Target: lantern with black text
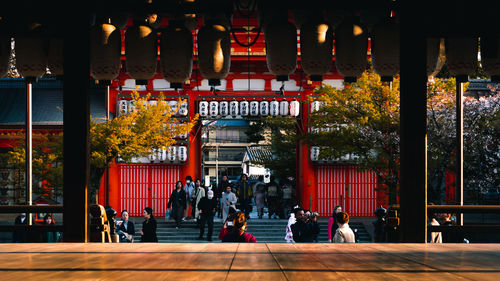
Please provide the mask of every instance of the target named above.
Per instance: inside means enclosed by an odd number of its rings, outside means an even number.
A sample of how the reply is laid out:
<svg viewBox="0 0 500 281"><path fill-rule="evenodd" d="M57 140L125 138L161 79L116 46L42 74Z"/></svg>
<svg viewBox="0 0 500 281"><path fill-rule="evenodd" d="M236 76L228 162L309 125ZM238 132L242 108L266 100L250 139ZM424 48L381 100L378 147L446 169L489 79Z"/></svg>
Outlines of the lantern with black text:
<svg viewBox="0 0 500 281"><path fill-rule="evenodd" d="M229 30L226 26L215 24L208 25L205 25L199 29L197 39L198 37L199 69L203 77L209 80L209 85L214 86L220 85L220 79L224 79L229 72L230 66L230 53L231 45L230 47L231 40Z"/></svg>
<svg viewBox="0 0 500 281"><path fill-rule="evenodd" d="M170 100L169 102L168 100L168 104L170 108L170 114L175 115L177 113L178 107L178 101L174 100Z"/></svg>
<svg viewBox="0 0 500 281"><path fill-rule="evenodd" d="M230 114L231 116L236 117L238 115L239 111L239 105L238 101L231 101L230 103L229 101Z"/></svg>
<svg viewBox="0 0 500 281"><path fill-rule="evenodd" d="M278 101L274 100L270 102L270 115L272 116L276 116L280 114L280 103Z"/></svg>
<svg viewBox="0 0 500 281"><path fill-rule="evenodd" d="M158 154L157 151L153 150L151 150L149 155L148 157L150 162L154 162L156 160L158 155L156 154Z"/></svg>
<svg viewBox="0 0 500 281"><path fill-rule="evenodd" d="M182 88L183 83L190 78L192 72L193 54L193 40L192 33L183 26L170 26L162 32L160 40L160 61L162 74L165 80L167 80L170 84L171 88Z"/></svg>
<svg viewBox="0 0 500 281"><path fill-rule="evenodd" d="M177 154L177 148L174 146L169 146L167 152L167 158L170 162L174 162L176 160Z"/></svg>
<svg viewBox="0 0 500 281"><path fill-rule="evenodd" d="M130 113L135 112L136 108L135 104L135 100L129 100L127 103L127 107L128 113Z"/></svg>
<svg viewBox="0 0 500 281"><path fill-rule="evenodd" d="M259 112L260 110L260 115L265 116L269 115L269 102L267 101L262 101L261 100L260 105Z"/></svg>
<svg viewBox="0 0 500 281"><path fill-rule="evenodd" d="M310 20L304 23L301 27L300 32L301 62L301 66L305 73L309 75L312 81L322 81L322 76L330 70L332 59L333 37L333 30L327 23Z"/></svg>
<svg viewBox="0 0 500 281"><path fill-rule="evenodd" d="M215 117L217 116L219 112L218 111L219 106L217 101L211 101L209 104L209 112L210 116Z"/></svg>
<svg viewBox="0 0 500 281"><path fill-rule="evenodd" d="M399 73L400 66L399 62L400 54L400 46L399 42L400 38L400 31L399 24L392 22L385 21L375 25L372 31L371 42L372 64L375 72L381 76L381 81L392 81L393 76Z"/></svg>
<svg viewBox="0 0 500 281"><path fill-rule="evenodd" d="M340 75L344 76L344 80L347 82L355 82L360 75L365 71L367 64L366 60L367 56L368 37L367 32L362 26L349 20L347 20L339 25L335 32L335 60L336 68Z"/></svg>
<svg viewBox="0 0 500 281"><path fill-rule="evenodd" d="M321 106L321 102L319 101L312 101L311 104L310 112L313 113L319 111Z"/></svg>
<svg viewBox="0 0 500 281"><path fill-rule="evenodd" d="M109 81L114 79L119 75L121 63L121 37L120 30L110 24L101 24L93 27L91 33L91 44L90 53L91 73L94 79L101 81Z"/></svg>
<svg viewBox="0 0 500 281"><path fill-rule="evenodd" d="M157 38L156 34L151 27L144 25L135 25L130 27L126 30L125 37L126 63L126 68L127 72L132 78L136 79L136 84L141 85L147 85L149 79L153 77L156 72L157 64Z"/></svg>
<svg viewBox="0 0 500 281"><path fill-rule="evenodd" d="M257 101L251 101L250 104L250 116L258 116L259 114L259 102Z"/></svg>
<svg viewBox="0 0 500 281"><path fill-rule="evenodd" d="M290 102L290 115L296 117L300 114L300 102L295 100Z"/></svg>
<svg viewBox="0 0 500 281"><path fill-rule="evenodd" d="M249 114L249 105L248 101L242 101L238 104L240 104L240 115L243 116L248 116Z"/></svg>
<svg viewBox="0 0 500 281"><path fill-rule="evenodd" d="M189 107L188 109L189 105L188 103L185 99L184 102L183 100L179 106L178 114L181 116L187 116L187 115L189 111Z"/></svg>
<svg viewBox="0 0 500 281"><path fill-rule="evenodd" d="M279 112L281 116L287 116L289 113L289 102L285 100L284 100L279 103Z"/></svg>
<svg viewBox="0 0 500 281"><path fill-rule="evenodd" d="M160 149L158 149L158 157L157 157L160 162L164 162L166 159L166 150L164 147Z"/></svg>
<svg viewBox="0 0 500 281"><path fill-rule="evenodd" d="M125 100L119 100L117 105L118 109L118 116L126 115L128 112L128 102Z"/></svg>
<svg viewBox="0 0 500 281"><path fill-rule="evenodd" d="M310 149L310 157L311 161L317 161L319 160L320 148L317 146L312 146Z"/></svg>
<svg viewBox="0 0 500 281"><path fill-rule="evenodd" d="M207 101L200 101L199 104L199 115L202 117L207 117L209 112L209 106Z"/></svg>
<svg viewBox="0 0 500 281"><path fill-rule="evenodd" d="M219 102L220 111L220 115L223 116L227 116L229 114L229 110L228 103L227 101L223 101Z"/></svg>
<svg viewBox="0 0 500 281"><path fill-rule="evenodd" d="M186 162L187 160L187 147L185 146L179 146L178 149L178 158L180 162Z"/></svg>

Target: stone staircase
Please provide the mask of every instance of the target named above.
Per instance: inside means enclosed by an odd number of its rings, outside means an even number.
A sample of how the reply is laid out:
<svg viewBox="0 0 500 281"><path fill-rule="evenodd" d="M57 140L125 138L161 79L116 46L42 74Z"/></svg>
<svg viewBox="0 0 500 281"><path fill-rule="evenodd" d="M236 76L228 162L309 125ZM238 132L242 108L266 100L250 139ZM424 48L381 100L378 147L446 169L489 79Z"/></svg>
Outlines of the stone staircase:
<svg viewBox="0 0 500 281"><path fill-rule="evenodd" d="M175 229L175 222L172 220L165 222L162 217L158 219L157 235L160 243L195 243L199 242L206 243L206 240L196 240L199 235L199 230L196 226L196 221L184 221L180 229ZM259 219L256 218L248 220L247 224L248 232L254 235L258 243L285 243L285 228L288 220L270 219ZM357 222L354 217L349 224L351 228L355 231L359 243L364 243L371 242L371 238L364 226L362 222ZM328 219L321 218L319 221L320 225L320 233L318 238L318 242L328 243ZM222 222L219 218L214 221L214 229L212 237L214 243L220 243L218 236L220 230L222 226ZM140 236L138 232L142 227L142 223L143 219L139 218L133 219L136 226L136 230L135 241L140 241ZM205 239L206 237L207 227L205 227Z"/></svg>

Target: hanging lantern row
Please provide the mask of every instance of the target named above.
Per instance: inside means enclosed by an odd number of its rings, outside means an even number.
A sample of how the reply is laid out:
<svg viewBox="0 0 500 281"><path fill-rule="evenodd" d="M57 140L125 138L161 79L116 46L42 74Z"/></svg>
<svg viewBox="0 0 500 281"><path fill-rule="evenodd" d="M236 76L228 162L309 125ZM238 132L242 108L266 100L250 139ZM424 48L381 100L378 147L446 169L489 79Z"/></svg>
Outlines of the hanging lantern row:
<svg viewBox="0 0 500 281"><path fill-rule="evenodd" d="M170 114L173 114L175 116L180 116L184 117L188 115L189 111L188 107L188 103L185 101L179 104L178 100L171 100L167 101L160 101L166 103L170 106ZM126 115L134 112L136 108L134 100L119 100L117 104L117 108L118 116ZM148 102L151 107L155 105L159 102L156 100L150 100Z"/></svg>
<svg viewBox="0 0 500 281"><path fill-rule="evenodd" d="M311 146L310 149L310 159L312 162L323 161L333 161L337 162L342 161L354 161L358 159L359 159L359 157L355 155L349 154L339 157L341 158L333 159L328 159L320 158L320 153L322 149L321 147L317 146Z"/></svg>
<svg viewBox="0 0 500 281"><path fill-rule="evenodd" d="M159 162L186 162L187 160L187 147L185 146L168 146L168 147L160 149L156 150L158 151L153 151L148 157L149 161L158 163Z"/></svg>
<svg viewBox="0 0 500 281"><path fill-rule="evenodd" d="M288 115L296 117L300 114L300 103L297 101L278 101L275 100L271 101L228 101L200 101L198 109L200 117L204 117L247 116L288 116Z"/></svg>

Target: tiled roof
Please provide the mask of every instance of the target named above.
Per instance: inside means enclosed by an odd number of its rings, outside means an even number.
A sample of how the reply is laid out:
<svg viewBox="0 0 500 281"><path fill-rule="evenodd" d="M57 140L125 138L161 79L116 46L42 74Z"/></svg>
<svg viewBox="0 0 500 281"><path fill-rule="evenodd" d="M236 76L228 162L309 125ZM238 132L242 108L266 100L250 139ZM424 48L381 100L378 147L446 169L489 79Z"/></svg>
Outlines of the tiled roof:
<svg viewBox="0 0 500 281"><path fill-rule="evenodd" d="M272 157L272 153L271 149L267 146L248 146L247 149L246 153L250 162L261 162L271 158Z"/></svg>

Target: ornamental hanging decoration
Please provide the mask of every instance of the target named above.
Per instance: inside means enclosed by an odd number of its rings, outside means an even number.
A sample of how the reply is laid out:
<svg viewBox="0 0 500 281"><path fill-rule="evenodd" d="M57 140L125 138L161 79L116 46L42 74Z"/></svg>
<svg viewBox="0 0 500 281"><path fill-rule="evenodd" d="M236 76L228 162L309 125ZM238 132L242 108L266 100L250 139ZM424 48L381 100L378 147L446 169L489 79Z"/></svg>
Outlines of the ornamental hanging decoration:
<svg viewBox="0 0 500 281"><path fill-rule="evenodd" d="M119 100L118 103L118 116L126 115L128 112L128 104L127 100Z"/></svg>
<svg viewBox="0 0 500 281"><path fill-rule="evenodd" d="M92 76L97 80L106 84L108 84L119 75L121 63L121 37L120 30L111 24L99 24L91 28L90 57L90 67Z"/></svg>
<svg viewBox="0 0 500 281"><path fill-rule="evenodd" d="M279 103L279 114L282 116L287 116L289 113L289 102L285 100L284 100Z"/></svg>
<svg viewBox="0 0 500 281"><path fill-rule="evenodd" d="M130 27L126 30L125 36L126 67L127 73L136 80L136 85L147 85L149 80L155 75L157 67L157 54L158 50L157 43L157 36L153 29L145 24L137 24Z"/></svg>
<svg viewBox="0 0 500 281"><path fill-rule="evenodd" d="M300 105L299 101L294 100L290 102L290 115L296 117L300 114Z"/></svg>
<svg viewBox="0 0 500 281"><path fill-rule="evenodd" d="M458 82L466 82L468 79L468 75L474 72L478 65L477 59L478 49L478 38L474 37L467 38L446 38L446 56L448 69L451 75L455 76Z"/></svg>
<svg viewBox="0 0 500 281"><path fill-rule="evenodd" d="M327 23L317 20L308 20L303 24L300 30L301 66L304 71L309 77L311 81L323 81L323 75L330 71L332 59L333 39L333 30Z"/></svg>
<svg viewBox="0 0 500 281"><path fill-rule="evenodd" d="M187 147L185 146L179 146L178 149L178 158L180 162L186 162L187 158Z"/></svg>
<svg viewBox="0 0 500 281"><path fill-rule="evenodd" d="M16 67L20 75L26 78L39 78L43 76L46 72L47 62L46 41L40 36L36 36L34 37L19 37L15 38L16 63ZM31 32L35 33L36 29Z"/></svg>
<svg viewBox="0 0 500 281"><path fill-rule="evenodd" d="M276 15L276 18L265 26L265 34L266 60L269 71L276 76L277 81L287 81L289 75L295 71L297 62L297 31L295 25L289 22L285 16L280 15Z"/></svg>
<svg viewBox="0 0 500 281"><path fill-rule="evenodd" d="M250 116L258 116L259 114L259 102L257 101L251 101L250 104Z"/></svg>
<svg viewBox="0 0 500 281"><path fill-rule="evenodd" d="M274 100L270 102L270 108L269 112L271 116L278 116L280 113L280 103L278 101Z"/></svg>
<svg viewBox="0 0 500 281"><path fill-rule="evenodd" d="M208 103L207 101L203 101L199 102L199 115L202 117L207 117L209 112Z"/></svg>
<svg viewBox="0 0 500 281"><path fill-rule="evenodd" d="M263 116L267 116L269 113L269 102L267 101L261 101L260 104L260 109L259 107L260 115Z"/></svg>
<svg viewBox="0 0 500 281"><path fill-rule="evenodd" d="M336 68L340 75L344 76L344 82L355 82L360 75L365 71L367 63L366 60L367 54L368 38L367 31L358 23L352 20L346 20L338 26L335 32L335 60Z"/></svg>
<svg viewBox="0 0 500 281"><path fill-rule="evenodd" d="M217 101L210 101L209 106L209 112L210 116L214 117L217 116L219 112L218 111L219 106Z"/></svg>
<svg viewBox="0 0 500 281"><path fill-rule="evenodd" d="M319 160L320 148L317 146L312 146L310 149L310 157L311 161L317 161Z"/></svg>
<svg viewBox="0 0 500 281"><path fill-rule="evenodd" d="M188 29L183 26L177 26L173 24L162 32L160 40L160 62L163 78L170 83L170 87L179 89L182 88L183 83L190 78L192 72L193 56L193 35Z"/></svg>
<svg viewBox="0 0 500 281"><path fill-rule="evenodd" d="M375 25L372 30L371 43L372 65L375 72L381 76L381 81L386 82L391 82L394 75L398 74L400 69L400 28L398 24L391 20L385 20Z"/></svg>
<svg viewBox="0 0 500 281"><path fill-rule="evenodd" d="M209 80L209 86L220 86L220 80L225 78L229 72L230 66L230 58L231 40L229 28L221 24L212 23L212 24L205 25L199 29L197 37L198 41L199 70L203 77Z"/></svg>
<svg viewBox="0 0 500 281"><path fill-rule="evenodd" d="M240 112L241 116L248 116L249 112L249 105L248 101L241 101L240 104Z"/></svg>
<svg viewBox="0 0 500 281"><path fill-rule="evenodd" d="M229 114L229 110L228 103L227 101L223 101L219 102L219 109L220 115L224 117L228 115Z"/></svg>
<svg viewBox="0 0 500 281"><path fill-rule="evenodd" d="M230 115L234 117L238 116L239 110L239 105L238 101L231 101L230 103L229 101Z"/></svg>
<svg viewBox="0 0 500 281"><path fill-rule="evenodd" d="M169 146L168 149L167 153L167 157L169 161L174 162L176 160L177 152L177 148L174 146Z"/></svg>
<svg viewBox="0 0 500 281"><path fill-rule="evenodd" d="M189 105L187 101L182 101L180 105L179 106L178 114L181 116L187 116L189 112L189 108L188 110Z"/></svg>

